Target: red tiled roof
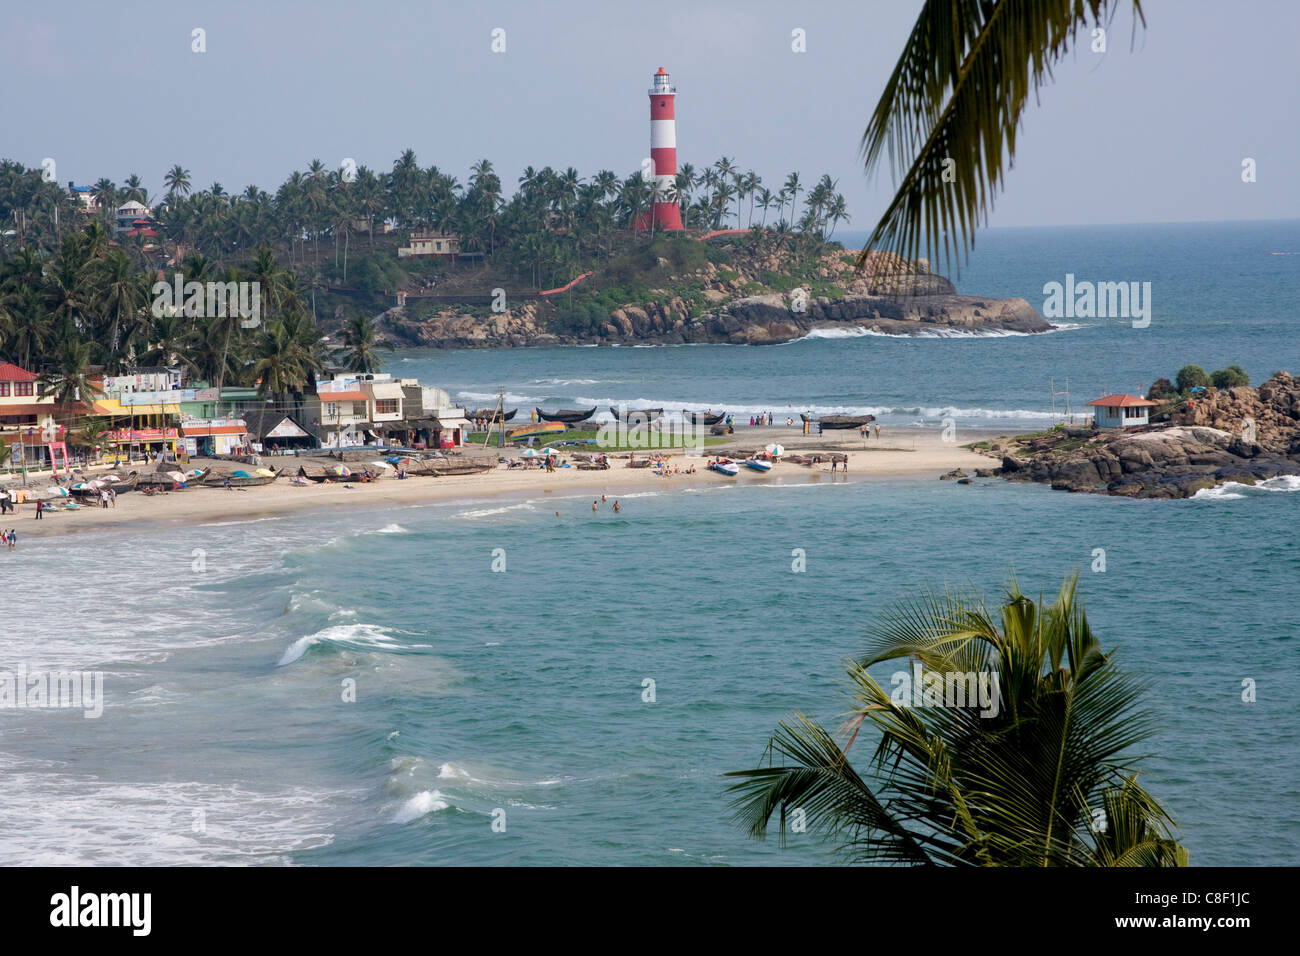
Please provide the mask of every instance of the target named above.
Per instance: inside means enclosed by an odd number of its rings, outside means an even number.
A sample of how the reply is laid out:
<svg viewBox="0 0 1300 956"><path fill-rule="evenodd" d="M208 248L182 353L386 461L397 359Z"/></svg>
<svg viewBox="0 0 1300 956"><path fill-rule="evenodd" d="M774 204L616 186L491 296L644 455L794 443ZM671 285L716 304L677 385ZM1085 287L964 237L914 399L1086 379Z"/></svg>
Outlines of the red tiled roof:
<svg viewBox="0 0 1300 956"><path fill-rule="evenodd" d="M1090 406L1117 407L1127 407L1146 406L1157 407L1159 403L1138 397L1125 394L1113 394L1085 403Z"/></svg>
<svg viewBox="0 0 1300 956"><path fill-rule="evenodd" d="M39 377L34 373L30 372L10 362L0 362L0 381L18 381L23 382L34 381Z"/></svg>

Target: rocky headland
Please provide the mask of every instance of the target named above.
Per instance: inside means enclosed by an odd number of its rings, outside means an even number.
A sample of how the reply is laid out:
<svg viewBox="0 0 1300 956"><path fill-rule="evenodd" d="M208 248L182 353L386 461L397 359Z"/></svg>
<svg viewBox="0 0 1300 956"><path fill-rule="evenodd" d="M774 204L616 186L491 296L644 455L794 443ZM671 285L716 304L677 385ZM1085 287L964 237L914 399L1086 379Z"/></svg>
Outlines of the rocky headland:
<svg viewBox="0 0 1300 956"><path fill-rule="evenodd" d="M779 250L753 250L738 241L723 261L702 260L676 268L668 258L658 257L646 269L647 290L620 298L621 289L610 290L600 274L554 298L535 296L512 301L508 295L506 311L461 305L420 313L412 306L387 311L379 329L394 343L446 348L481 348L586 344L780 344L819 330L925 336L1046 332L1053 327L1023 298L1000 299L959 294L951 281L931 272L926 260L910 263L888 254L872 253L863 272L855 270L853 251L835 250L802 262Z"/></svg>
<svg viewBox="0 0 1300 956"><path fill-rule="evenodd" d="M1001 457L1001 467L984 472L1011 480L1049 483L1053 489L1141 498L1185 498L1228 481L1251 485L1283 475L1300 475L1300 380L1281 371L1257 388L1246 386L1223 389L1208 388L1190 402L1178 402L1168 414L1169 421L1128 429L1060 428L1041 434L998 439L978 449Z"/></svg>

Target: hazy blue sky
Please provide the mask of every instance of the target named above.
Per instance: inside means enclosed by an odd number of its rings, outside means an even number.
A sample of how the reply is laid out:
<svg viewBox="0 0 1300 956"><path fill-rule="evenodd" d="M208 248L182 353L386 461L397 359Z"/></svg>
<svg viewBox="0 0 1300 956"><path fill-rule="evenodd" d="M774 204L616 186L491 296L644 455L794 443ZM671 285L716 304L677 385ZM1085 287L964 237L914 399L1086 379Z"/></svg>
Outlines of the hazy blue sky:
<svg viewBox="0 0 1300 956"><path fill-rule="evenodd" d="M627 175L649 151L647 85L656 67L665 66L676 84L679 161L703 166L725 153L772 185L794 169L807 181L827 172L839 181L856 230L874 225L889 192L888 171L868 182L857 158L860 134L919 7L918 2L763 2L732 0L637 2L420 2L416 0L316 0L310 3L178 0L59 0L0 11L0 156L33 165L53 156L61 182L141 175L152 194L161 192L163 172L176 162L191 170L196 189L218 180L230 192L253 182L269 190L316 157L335 167L346 157L384 171L404 147L464 180L472 161L490 158L510 190L525 165L575 166L584 176L605 167ZM1300 4L1289 0L1146 0L1147 28L1130 51L1131 12L1117 14L1104 57L1082 44L1027 116L1016 162L991 224L1018 225L1300 217ZM1258 162L1258 182L1242 184L1240 161L1249 155ZM190 52L193 27L206 29L207 53ZM507 52L491 53L491 29L505 28ZM791 30L806 30L807 53L791 52Z"/></svg>

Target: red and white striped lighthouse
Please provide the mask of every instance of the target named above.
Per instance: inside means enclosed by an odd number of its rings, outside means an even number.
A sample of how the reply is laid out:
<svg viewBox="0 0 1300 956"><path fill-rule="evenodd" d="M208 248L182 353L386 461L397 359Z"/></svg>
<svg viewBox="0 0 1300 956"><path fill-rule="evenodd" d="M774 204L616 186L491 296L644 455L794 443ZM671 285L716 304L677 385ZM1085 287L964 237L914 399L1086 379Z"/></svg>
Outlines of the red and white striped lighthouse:
<svg viewBox="0 0 1300 956"><path fill-rule="evenodd" d="M655 185L655 199L653 207L653 224L657 229L682 230L683 226L675 187L677 170L674 103L676 90L670 83L668 74L661 66L653 78L653 87L649 90L651 125L651 156Z"/></svg>

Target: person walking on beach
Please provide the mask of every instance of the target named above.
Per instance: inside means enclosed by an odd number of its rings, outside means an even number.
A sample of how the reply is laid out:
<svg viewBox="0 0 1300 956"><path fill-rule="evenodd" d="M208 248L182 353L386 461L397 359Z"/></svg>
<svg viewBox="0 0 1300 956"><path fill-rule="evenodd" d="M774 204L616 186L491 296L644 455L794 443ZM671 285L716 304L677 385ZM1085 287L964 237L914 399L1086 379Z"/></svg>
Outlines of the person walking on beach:
<svg viewBox="0 0 1300 956"><path fill-rule="evenodd" d="M10 529L8 536L8 546L11 551L16 547L16 529Z"/></svg>
<svg viewBox="0 0 1300 956"><path fill-rule="evenodd" d="M38 500L36 504L35 520L41 520L43 515L44 506L44 502Z"/></svg>
<svg viewBox="0 0 1300 956"><path fill-rule="evenodd" d="M880 427L878 422L874 424L875 437L878 442L880 439Z"/></svg>
<svg viewBox="0 0 1300 956"><path fill-rule="evenodd" d="M114 489L110 488L109 487L108 492L110 507L115 508L116 506L116 493Z"/></svg>

